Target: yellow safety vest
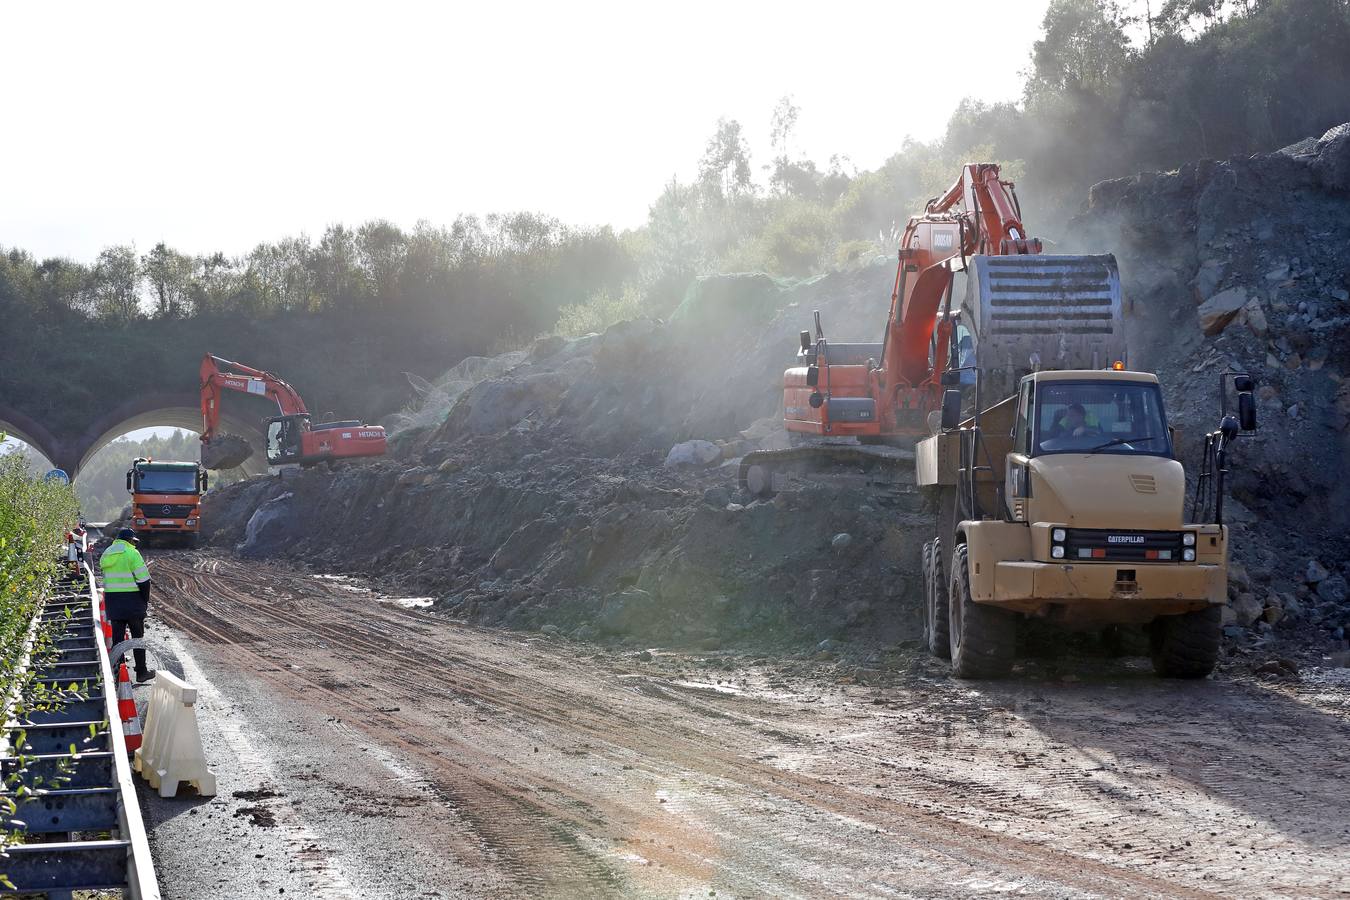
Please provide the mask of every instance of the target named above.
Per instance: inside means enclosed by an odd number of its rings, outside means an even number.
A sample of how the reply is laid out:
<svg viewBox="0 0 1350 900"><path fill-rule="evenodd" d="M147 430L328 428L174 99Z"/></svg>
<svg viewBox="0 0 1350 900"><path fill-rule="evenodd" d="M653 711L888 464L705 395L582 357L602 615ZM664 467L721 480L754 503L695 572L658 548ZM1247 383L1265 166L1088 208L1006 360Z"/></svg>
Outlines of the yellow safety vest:
<svg viewBox="0 0 1350 900"><path fill-rule="evenodd" d="M150 574L143 558L136 547L121 539L115 541L100 555L99 564L104 576L104 593L139 592L139 584L150 580Z"/></svg>

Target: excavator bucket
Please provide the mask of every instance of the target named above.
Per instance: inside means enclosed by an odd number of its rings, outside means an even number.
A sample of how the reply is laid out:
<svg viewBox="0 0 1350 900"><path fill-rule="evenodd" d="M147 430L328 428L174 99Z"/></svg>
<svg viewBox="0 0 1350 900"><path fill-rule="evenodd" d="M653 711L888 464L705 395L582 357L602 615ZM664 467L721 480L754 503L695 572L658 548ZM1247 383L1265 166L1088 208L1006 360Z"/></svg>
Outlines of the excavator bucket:
<svg viewBox="0 0 1350 900"><path fill-rule="evenodd" d="M975 331L977 362L981 369L1020 374L1036 369L1103 369L1126 359L1120 281L1115 257L1109 254L1076 256L1031 254L1002 256L973 256L968 260L964 306Z"/></svg>
<svg viewBox="0 0 1350 900"><path fill-rule="evenodd" d="M218 434L209 442L201 442L201 464L208 469L217 470L234 468L241 465L252 456L254 449L245 438L230 434Z"/></svg>

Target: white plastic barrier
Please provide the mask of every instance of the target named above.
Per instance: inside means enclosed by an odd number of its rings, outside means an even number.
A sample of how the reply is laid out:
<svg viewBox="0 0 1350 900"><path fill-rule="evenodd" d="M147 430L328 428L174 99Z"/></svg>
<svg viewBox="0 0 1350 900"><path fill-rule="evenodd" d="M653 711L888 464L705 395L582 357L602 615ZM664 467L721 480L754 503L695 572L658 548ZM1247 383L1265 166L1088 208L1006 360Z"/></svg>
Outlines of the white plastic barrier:
<svg viewBox="0 0 1350 900"><path fill-rule="evenodd" d="M195 714L196 688L167 672L161 670L155 677L144 722L142 747L135 752L134 768L164 798L175 796L180 782L187 782L203 796L216 796L216 778L206 765Z"/></svg>

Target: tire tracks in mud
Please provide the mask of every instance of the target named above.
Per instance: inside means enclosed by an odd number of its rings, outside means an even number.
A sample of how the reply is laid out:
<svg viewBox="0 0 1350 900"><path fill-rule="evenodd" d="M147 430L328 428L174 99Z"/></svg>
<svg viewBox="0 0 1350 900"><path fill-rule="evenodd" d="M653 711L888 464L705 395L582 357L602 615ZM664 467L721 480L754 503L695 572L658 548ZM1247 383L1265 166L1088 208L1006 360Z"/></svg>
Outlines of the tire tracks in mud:
<svg viewBox="0 0 1350 900"><path fill-rule="evenodd" d="M836 751L837 769L827 774L756 759L751 746L789 757L800 743L783 729L784 705L742 696L708 698L642 675L629 685L615 674L513 637L453 625L432 615L392 607L283 570L194 554L157 560L158 612L168 623L205 642L298 701L322 706L390 751L407 755L472 829L449 837L451 851L497 857L525 892L596 893L661 892L703 884L749 894L870 894L890 890L938 897L1007 890L1063 896L1206 896L1204 888L1103 859L1010 833L1019 819L1064 815L1065 802L1032 802L1025 789L932 777L847 747ZM618 789L606 791L577 772L598 757L617 770ZM870 783L878 770L889 773L887 788L861 789L843 781ZM1002 829L971 824L972 812L1004 818ZM296 654L300 668L281 668L278 653ZM1083 788L1077 768L1065 767L1069 787ZM921 744L889 748L895 753L923 752ZM538 746L548 746L547 764L536 763Z"/></svg>

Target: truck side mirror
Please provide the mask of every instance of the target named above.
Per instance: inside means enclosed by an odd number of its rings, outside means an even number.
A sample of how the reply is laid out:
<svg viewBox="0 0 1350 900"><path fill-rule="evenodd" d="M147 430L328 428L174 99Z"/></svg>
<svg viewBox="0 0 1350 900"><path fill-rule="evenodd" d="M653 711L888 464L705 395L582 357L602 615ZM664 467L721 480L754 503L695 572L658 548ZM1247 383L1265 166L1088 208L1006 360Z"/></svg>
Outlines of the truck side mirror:
<svg viewBox="0 0 1350 900"><path fill-rule="evenodd" d="M1257 427L1256 407L1254 395L1249 392L1240 392L1238 396L1238 415L1241 431L1255 431Z"/></svg>
<svg viewBox="0 0 1350 900"><path fill-rule="evenodd" d="M808 351L811 349L812 343L811 333L806 330L800 331L800 343L802 351Z"/></svg>
<svg viewBox="0 0 1350 900"><path fill-rule="evenodd" d="M961 384L961 372L956 370L946 370L941 375L940 381L943 386L952 386Z"/></svg>
<svg viewBox="0 0 1350 900"><path fill-rule="evenodd" d="M200 489L203 493L209 489L209 477L207 473L203 471L200 476Z"/></svg>
<svg viewBox="0 0 1350 900"><path fill-rule="evenodd" d="M812 365L807 367L806 378L806 382L808 386L815 387L818 385L820 371L818 365Z"/></svg>
<svg viewBox="0 0 1350 900"><path fill-rule="evenodd" d="M961 419L961 393L959 389L949 389L944 391L942 405L941 426L944 431L959 427Z"/></svg>
<svg viewBox="0 0 1350 900"><path fill-rule="evenodd" d="M126 472L126 488L128 492L132 491L133 475L131 471Z"/></svg>

